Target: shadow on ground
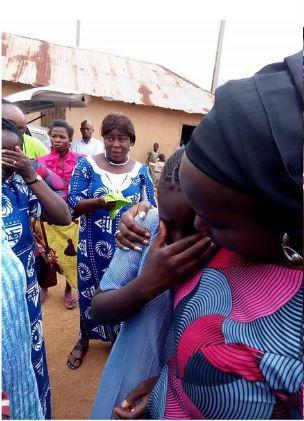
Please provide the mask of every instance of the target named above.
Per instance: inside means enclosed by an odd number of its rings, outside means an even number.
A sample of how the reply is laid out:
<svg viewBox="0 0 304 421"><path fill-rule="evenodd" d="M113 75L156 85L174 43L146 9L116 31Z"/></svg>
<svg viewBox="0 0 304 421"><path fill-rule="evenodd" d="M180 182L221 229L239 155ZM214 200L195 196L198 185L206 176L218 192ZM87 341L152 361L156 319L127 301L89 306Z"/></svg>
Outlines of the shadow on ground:
<svg viewBox="0 0 304 421"><path fill-rule="evenodd" d="M49 289L50 295L42 307L43 313L43 325L46 345L48 366L51 384L52 396L52 419L87 419L90 414L104 365L109 354L110 349L109 345L100 341L92 341L88 352L81 367L77 370L70 370L66 365L67 356L77 341L79 324L79 309L66 310L63 301L63 296L65 281L63 277L59 277L57 286L53 288Z"/></svg>

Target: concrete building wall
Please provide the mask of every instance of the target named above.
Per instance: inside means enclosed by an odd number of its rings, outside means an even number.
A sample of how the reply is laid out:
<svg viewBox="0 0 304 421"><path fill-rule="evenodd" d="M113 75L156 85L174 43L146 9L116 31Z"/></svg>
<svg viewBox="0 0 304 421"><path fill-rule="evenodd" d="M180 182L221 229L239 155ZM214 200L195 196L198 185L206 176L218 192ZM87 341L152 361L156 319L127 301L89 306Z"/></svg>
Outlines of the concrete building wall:
<svg viewBox="0 0 304 421"><path fill-rule="evenodd" d="M181 132L183 124L192 125L197 125L202 119L202 115L195 115L182 112L162 109L154 107L132 105L119 102L109 102L93 97L88 105L85 109L75 109L67 110L66 115L67 121L74 127L75 131L74 138L80 137L80 133L79 129L81 121L85 119L90 119L93 123L95 130L95 137L101 138L100 129L103 118L108 114L112 112L121 112L125 114L130 118L134 125L136 134L136 142L131 153L134 158L141 161L144 161L147 151L151 149L153 143L158 142L160 145L160 151L168 157L179 146L180 142Z"/></svg>
<svg viewBox="0 0 304 421"><path fill-rule="evenodd" d="M157 141L160 145L160 152L165 154L167 157L174 152L180 143L181 133L183 124L196 126L201 120L203 116L200 114L189 114L181 111L177 111L147 106L141 106L117 102L107 101L91 96L91 100L86 108L66 110L66 120L75 128L74 139L78 139L81 135L79 130L81 121L87 119L91 120L94 126L95 130L94 136L101 139L100 130L102 120L108 114L112 112L121 112L125 114L130 118L134 125L136 134L136 142L131 151L131 155L136 159L143 162L147 153ZM2 95L5 96L25 89L29 89L29 86L4 81L2 84ZM26 115L28 121L39 114ZM33 125L40 126L40 120L37 120Z"/></svg>

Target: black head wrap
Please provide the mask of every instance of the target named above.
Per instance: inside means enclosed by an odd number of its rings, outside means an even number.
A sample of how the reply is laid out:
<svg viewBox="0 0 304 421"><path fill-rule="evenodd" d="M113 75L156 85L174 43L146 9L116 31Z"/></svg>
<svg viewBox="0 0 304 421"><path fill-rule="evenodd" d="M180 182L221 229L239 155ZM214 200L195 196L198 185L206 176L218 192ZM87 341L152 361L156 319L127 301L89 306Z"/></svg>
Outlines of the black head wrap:
<svg viewBox="0 0 304 421"><path fill-rule="evenodd" d="M216 181L233 189L264 198L273 204L281 206L293 213L301 211L302 199L302 175L303 171L302 162L303 125L302 120L302 74L303 56L301 52L285 59L282 63L270 64L250 78L240 80L230 81L217 89L215 96L215 103L212 109L192 134L192 138L185 151L188 157L196 167Z"/></svg>

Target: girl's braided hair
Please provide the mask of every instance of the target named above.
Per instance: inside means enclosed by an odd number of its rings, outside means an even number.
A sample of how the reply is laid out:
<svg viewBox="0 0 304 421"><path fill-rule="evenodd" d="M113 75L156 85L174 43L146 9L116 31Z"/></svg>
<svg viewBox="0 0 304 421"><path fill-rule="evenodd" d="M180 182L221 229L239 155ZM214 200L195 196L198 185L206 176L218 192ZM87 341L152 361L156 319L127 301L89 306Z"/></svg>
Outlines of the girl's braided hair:
<svg viewBox="0 0 304 421"><path fill-rule="evenodd" d="M184 149L183 148L179 148L178 150L169 157L164 166L162 174L159 183L159 188L164 186L165 184L180 185L179 172L181 160L184 153Z"/></svg>

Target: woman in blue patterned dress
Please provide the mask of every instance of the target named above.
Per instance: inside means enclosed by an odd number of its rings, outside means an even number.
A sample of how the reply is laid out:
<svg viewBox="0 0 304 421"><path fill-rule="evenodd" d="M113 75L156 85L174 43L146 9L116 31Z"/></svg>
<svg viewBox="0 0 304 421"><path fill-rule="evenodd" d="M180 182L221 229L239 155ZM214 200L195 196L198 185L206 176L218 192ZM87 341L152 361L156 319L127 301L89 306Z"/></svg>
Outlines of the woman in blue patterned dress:
<svg viewBox="0 0 304 421"><path fill-rule="evenodd" d="M2 390L7 393L10 400L10 411L12 419L32 419L36 420L44 419L39 399L38 389L33 367L31 363L31 355L32 343L29 318L26 297L26 275L23 265L12 250L7 240L3 224L2 225L2 237L1 241L2 249L2 337Z"/></svg>
<svg viewBox="0 0 304 421"><path fill-rule="evenodd" d="M23 265L26 273L27 283L26 296L31 327L32 341L31 359L38 387L39 397L43 414L47 420L51 418L51 411L50 390L42 325L42 315L39 297L39 289L35 270L34 243L30 225L30 217L39 218L43 209L46 218L52 223L60 225L68 225L71 220L67 205L56 193L52 191L35 171L30 161L22 152L23 138L18 126L10 120L2 119L2 214L4 227L8 243Z"/></svg>
<svg viewBox="0 0 304 421"><path fill-rule="evenodd" d="M79 368L88 349L90 339L99 339L114 342L119 330L119 326L105 325L99 325L91 318L91 301L96 289L99 287L100 281L108 267L115 251L115 236L120 218L126 207L122 208L113 220L109 215L111 207L105 203L104 196L110 192L120 193L135 204L142 200L148 200L153 206L155 204L153 183L150 177L148 167L129 157L128 153L136 138L133 124L124 114L114 113L106 116L102 123L101 132L104 139L105 152L94 156L81 159L76 168L72 177L68 197L68 202L74 217L80 216L80 230L78 252L78 283L80 314L80 330L79 339L69 356L67 363L69 368L74 369Z"/></svg>

